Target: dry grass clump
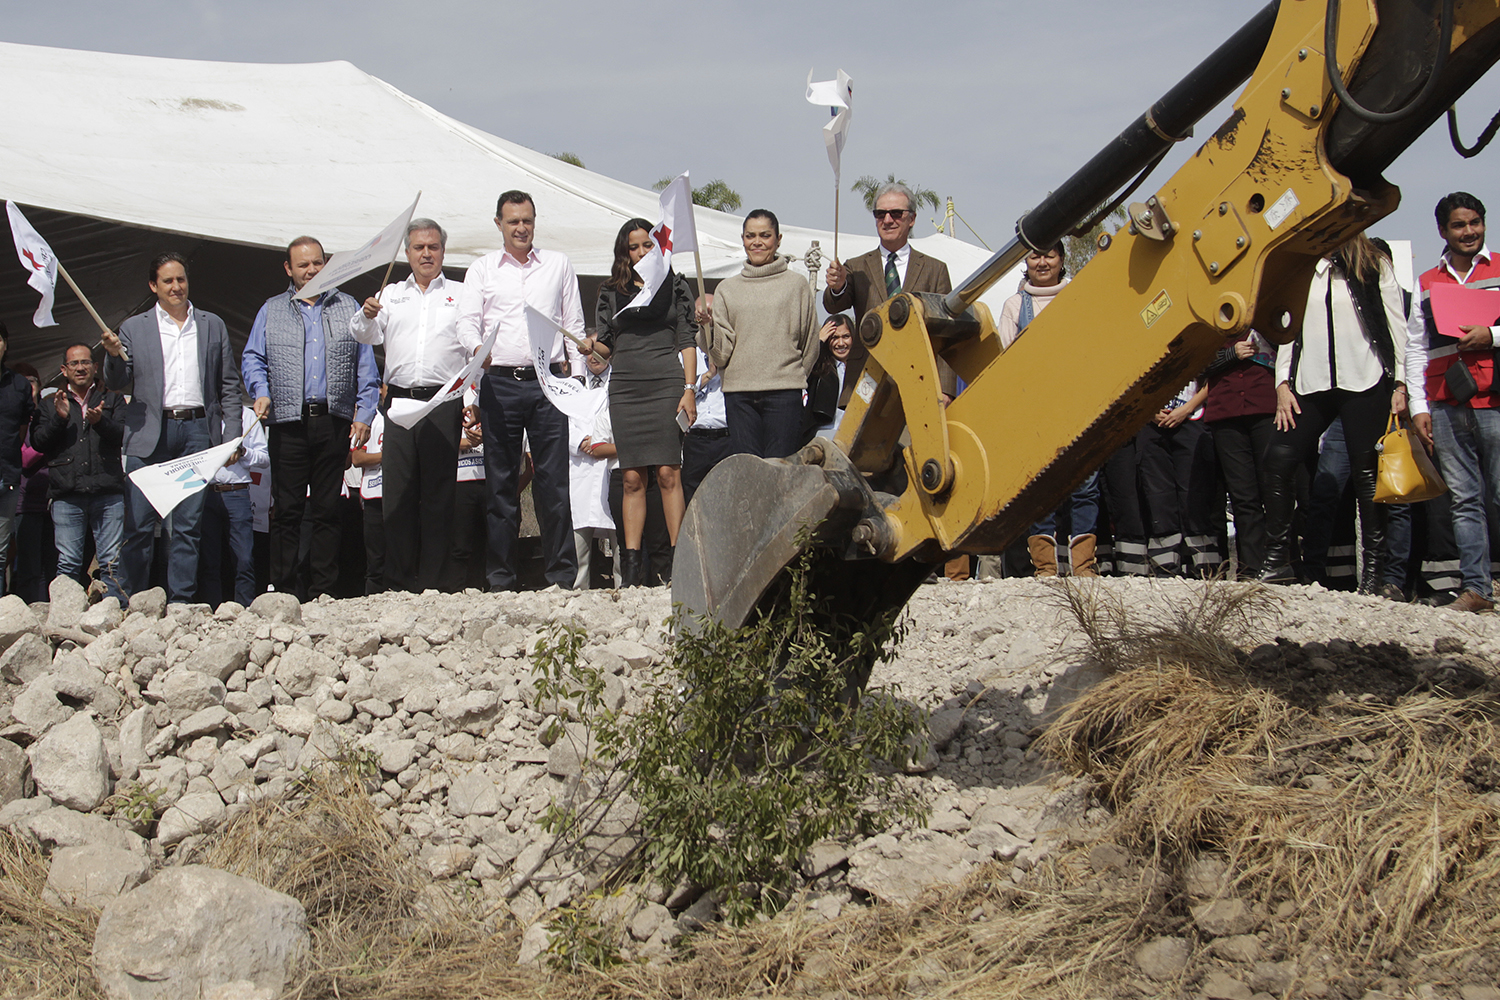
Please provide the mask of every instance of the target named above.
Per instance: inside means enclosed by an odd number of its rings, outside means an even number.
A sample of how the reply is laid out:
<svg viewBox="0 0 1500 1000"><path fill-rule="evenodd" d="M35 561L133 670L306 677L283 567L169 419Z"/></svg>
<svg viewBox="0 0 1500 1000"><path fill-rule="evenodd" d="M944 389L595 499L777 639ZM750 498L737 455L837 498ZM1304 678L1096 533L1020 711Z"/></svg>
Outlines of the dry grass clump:
<svg viewBox="0 0 1500 1000"><path fill-rule="evenodd" d="M312 944L299 978L287 992L287 998L337 997L343 1000L434 1000L486 996L536 997L542 980L514 967L519 935L488 928L471 905L423 890L430 881L418 870L367 795L356 761L343 760L309 773L292 799L259 804L212 835L193 860L244 876L299 899L307 911Z"/></svg>
<svg viewBox="0 0 1500 1000"><path fill-rule="evenodd" d="M1291 950L1330 946L1360 961L1426 953L1461 954L1491 942L1500 923L1500 818L1462 779L1467 767L1495 748L1497 701L1492 690L1460 698L1419 690L1382 707L1350 702L1315 712L1296 709L1257 683L1258 677L1232 655L1211 655L1220 639L1144 629L1106 613L1089 616L1092 598L1075 594L1069 599L1085 630L1103 640L1095 652L1117 671L1061 712L1039 744L1071 769L1096 778L1117 814L1110 833L1173 871L1206 849L1228 858L1234 893L1274 910L1278 904L1293 903L1286 943ZM1202 606L1226 603L1229 609L1193 611L1198 621L1228 621L1255 602L1220 585L1203 588ZM1199 660L1162 655L1172 648L1210 653Z"/></svg>
<svg viewBox="0 0 1500 1000"><path fill-rule="evenodd" d="M90 961L97 915L90 911L59 908L46 903L42 898L50 863L40 851L7 830L0 830L0 995L7 997L44 997L53 1000L93 1000L101 995Z"/></svg>

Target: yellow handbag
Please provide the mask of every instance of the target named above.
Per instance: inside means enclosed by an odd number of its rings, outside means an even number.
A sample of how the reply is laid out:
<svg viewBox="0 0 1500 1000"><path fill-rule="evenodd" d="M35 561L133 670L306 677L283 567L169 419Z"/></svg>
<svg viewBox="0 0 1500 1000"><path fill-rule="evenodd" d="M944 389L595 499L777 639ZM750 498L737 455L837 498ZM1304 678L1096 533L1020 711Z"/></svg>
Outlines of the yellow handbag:
<svg viewBox="0 0 1500 1000"><path fill-rule="evenodd" d="M1425 448L1416 437L1408 421L1391 414L1386 434L1377 442L1378 470L1374 501L1385 503L1413 503L1432 499L1446 492L1447 488Z"/></svg>

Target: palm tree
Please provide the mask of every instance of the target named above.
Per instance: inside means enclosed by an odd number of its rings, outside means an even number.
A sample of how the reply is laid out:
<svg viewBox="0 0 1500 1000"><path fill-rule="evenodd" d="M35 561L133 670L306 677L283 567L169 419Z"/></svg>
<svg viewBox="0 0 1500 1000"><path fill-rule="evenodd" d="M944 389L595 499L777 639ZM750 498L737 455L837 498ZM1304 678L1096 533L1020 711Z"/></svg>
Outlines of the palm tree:
<svg viewBox="0 0 1500 1000"><path fill-rule="evenodd" d="M878 192L888 184L904 184L913 192L915 203L910 206L913 211L925 204L935 211L942 207L939 197L934 191L900 180L892 173L883 182L871 175L863 175L851 185L851 190L861 194L867 210L874 210Z"/></svg>
<svg viewBox="0 0 1500 1000"><path fill-rule="evenodd" d="M719 211L731 212L739 208L742 203L741 196L720 179L712 179L700 187L693 188L692 199L695 205ZM653 190L662 191L676 178L668 176L661 179L653 185Z"/></svg>

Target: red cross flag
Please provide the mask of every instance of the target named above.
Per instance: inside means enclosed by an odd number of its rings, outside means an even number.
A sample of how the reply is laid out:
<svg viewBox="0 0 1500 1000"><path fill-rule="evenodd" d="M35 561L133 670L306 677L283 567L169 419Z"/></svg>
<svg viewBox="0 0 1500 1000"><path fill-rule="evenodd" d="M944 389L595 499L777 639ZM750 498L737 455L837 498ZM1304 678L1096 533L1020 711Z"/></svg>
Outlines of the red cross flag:
<svg viewBox="0 0 1500 1000"><path fill-rule="evenodd" d="M28 284L41 294L41 301L33 317L35 327L48 327L58 325L52 315L57 276L58 262L49 245L32 227L15 204L7 200L6 208L19 260L28 273Z"/></svg>
<svg viewBox="0 0 1500 1000"><path fill-rule="evenodd" d="M692 252L698 250L693 212L692 191L688 171L671 180L660 196L662 222L650 231L653 248L634 268L644 282L644 287L626 308L642 307L649 304L669 275L671 258L674 253Z"/></svg>

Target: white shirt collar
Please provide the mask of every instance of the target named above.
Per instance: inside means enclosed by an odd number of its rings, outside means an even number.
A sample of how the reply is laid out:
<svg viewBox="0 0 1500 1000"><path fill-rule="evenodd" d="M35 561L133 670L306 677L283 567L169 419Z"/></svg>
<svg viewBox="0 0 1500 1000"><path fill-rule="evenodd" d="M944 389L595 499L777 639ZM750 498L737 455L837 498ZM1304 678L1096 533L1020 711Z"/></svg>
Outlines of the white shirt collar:
<svg viewBox="0 0 1500 1000"><path fill-rule="evenodd" d="M1475 255L1474 262L1470 268L1469 274L1461 275L1452 267L1450 259L1450 251L1446 246L1440 255L1439 267L1446 270L1461 282L1467 279L1479 262L1489 265L1491 256L1486 242Z"/></svg>
<svg viewBox="0 0 1500 1000"><path fill-rule="evenodd" d="M169 324L172 329L186 329L188 325L193 323L194 308L189 300L187 304L187 317L180 328L175 319L166 312L158 301L155 307L159 327Z"/></svg>
<svg viewBox="0 0 1500 1000"><path fill-rule="evenodd" d="M908 261L911 250L911 246L909 240L899 249L894 251L898 262L904 265ZM878 247L882 262L888 261L890 257L891 252L882 244Z"/></svg>

